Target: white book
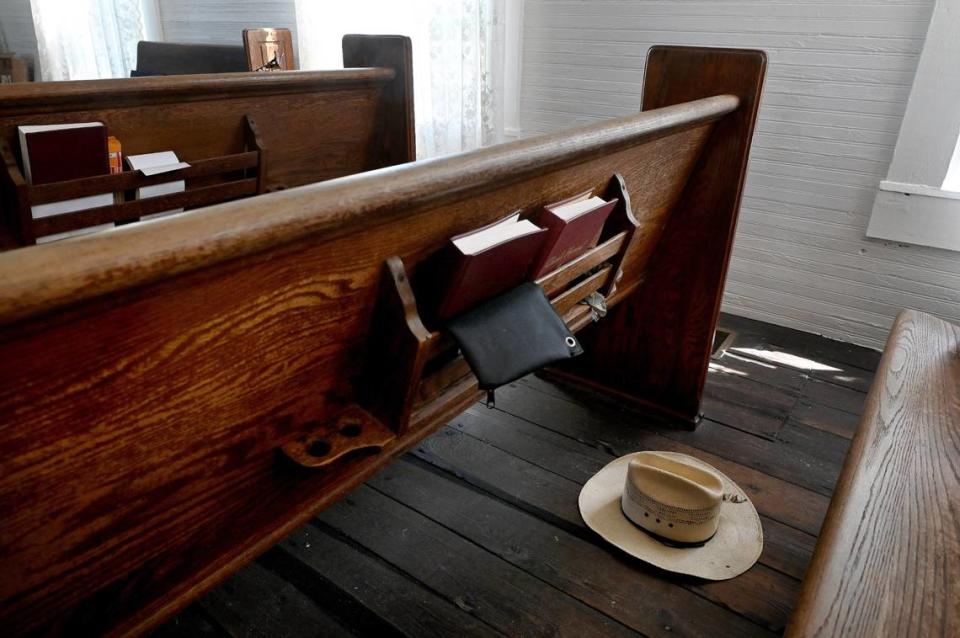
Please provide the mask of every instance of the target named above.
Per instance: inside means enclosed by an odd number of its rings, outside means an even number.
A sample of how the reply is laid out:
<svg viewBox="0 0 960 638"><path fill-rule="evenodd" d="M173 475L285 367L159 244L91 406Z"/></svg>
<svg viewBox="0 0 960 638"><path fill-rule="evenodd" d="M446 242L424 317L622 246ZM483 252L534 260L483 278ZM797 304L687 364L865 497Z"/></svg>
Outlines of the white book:
<svg viewBox="0 0 960 638"><path fill-rule="evenodd" d="M181 169L191 166L187 163L181 162L173 151L163 151L152 153L126 156L126 160L131 170L139 170L142 174L149 176ZM137 199L145 199L185 191L185 180L177 180L139 188L135 191ZM150 219L183 212L182 207L145 216L141 219Z"/></svg>
<svg viewBox="0 0 960 638"><path fill-rule="evenodd" d="M605 200L598 196L594 196L589 198L568 203L558 207L551 208L550 212L565 221L569 221L597 208L607 203Z"/></svg>
<svg viewBox="0 0 960 638"><path fill-rule="evenodd" d="M506 218L497 223L470 234L462 236L452 241L463 255L473 255L478 254L491 247L512 239L540 231L540 228L528 220L519 220L519 213Z"/></svg>

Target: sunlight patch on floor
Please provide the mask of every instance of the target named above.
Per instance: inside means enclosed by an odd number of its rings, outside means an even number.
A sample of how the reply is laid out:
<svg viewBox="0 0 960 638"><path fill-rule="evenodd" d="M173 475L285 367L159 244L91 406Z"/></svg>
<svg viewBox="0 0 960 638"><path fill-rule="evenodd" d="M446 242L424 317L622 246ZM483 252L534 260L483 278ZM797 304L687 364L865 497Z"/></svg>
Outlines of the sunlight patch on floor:
<svg viewBox="0 0 960 638"><path fill-rule="evenodd" d="M748 373L738 370L733 369L722 365L712 361L709 364L709 370L712 372L717 372L739 376L749 376Z"/></svg>
<svg viewBox="0 0 960 638"><path fill-rule="evenodd" d="M841 369L820 363L816 361L781 351L773 351L750 348L734 347L729 350L741 353L750 357L801 370L809 371L832 372L840 372Z"/></svg>

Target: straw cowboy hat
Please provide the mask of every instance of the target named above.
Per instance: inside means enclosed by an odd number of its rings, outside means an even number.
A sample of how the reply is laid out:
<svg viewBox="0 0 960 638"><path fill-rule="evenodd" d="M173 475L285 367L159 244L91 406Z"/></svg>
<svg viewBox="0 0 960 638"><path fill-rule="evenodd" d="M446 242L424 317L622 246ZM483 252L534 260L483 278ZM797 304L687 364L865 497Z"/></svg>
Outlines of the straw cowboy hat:
<svg viewBox="0 0 960 638"><path fill-rule="evenodd" d="M580 493L579 508L585 523L607 541L639 559L666 570L712 580L725 580L741 574L752 566L760 556L763 543L762 529L756 509L741 489L725 475L706 463L680 453L645 451L624 456L608 464L588 481Z"/></svg>

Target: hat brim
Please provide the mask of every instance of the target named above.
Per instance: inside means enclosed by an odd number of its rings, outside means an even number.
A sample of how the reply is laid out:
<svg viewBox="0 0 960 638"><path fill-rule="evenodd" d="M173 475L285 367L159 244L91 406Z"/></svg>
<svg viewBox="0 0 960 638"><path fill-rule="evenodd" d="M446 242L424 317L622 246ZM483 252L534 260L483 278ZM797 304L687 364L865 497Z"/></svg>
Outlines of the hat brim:
<svg viewBox="0 0 960 638"><path fill-rule="evenodd" d="M681 548L667 546L635 526L622 512L621 501L629 462L636 454L625 455L606 465L585 484L579 496L579 509L586 524L608 542L633 556L662 569L710 580L725 580L743 573L757 561L762 551L763 537L761 523L755 507L744 492L729 478L708 464L687 455L671 452L658 452L680 460L690 461L715 473L721 477L725 494L734 494L743 497L743 502L723 501L717 532L714 537L701 547Z"/></svg>

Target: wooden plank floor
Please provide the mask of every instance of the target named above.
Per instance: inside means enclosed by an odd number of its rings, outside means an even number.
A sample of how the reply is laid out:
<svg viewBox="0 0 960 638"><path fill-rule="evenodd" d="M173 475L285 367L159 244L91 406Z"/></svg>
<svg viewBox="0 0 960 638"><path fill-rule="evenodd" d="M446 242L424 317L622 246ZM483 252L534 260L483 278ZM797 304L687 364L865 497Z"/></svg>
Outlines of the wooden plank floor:
<svg viewBox="0 0 960 638"><path fill-rule="evenodd" d="M736 333L725 352L713 358L703 408L706 417L694 432L679 430L622 409L603 398L530 377L498 391L496 408L475 407L162 627L159 636L619 636L769 636L782 632L794 602L878 360L877 352L746 319L724 316L720 327ZM714 583L662 573L605 545L582 523L576 506L579 489L591 475L616 456L643 449L672 450L696 455L724 471L749 493L761 516L766 545L757 565L736 579Z"/></svg>

